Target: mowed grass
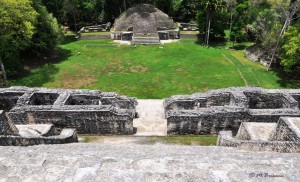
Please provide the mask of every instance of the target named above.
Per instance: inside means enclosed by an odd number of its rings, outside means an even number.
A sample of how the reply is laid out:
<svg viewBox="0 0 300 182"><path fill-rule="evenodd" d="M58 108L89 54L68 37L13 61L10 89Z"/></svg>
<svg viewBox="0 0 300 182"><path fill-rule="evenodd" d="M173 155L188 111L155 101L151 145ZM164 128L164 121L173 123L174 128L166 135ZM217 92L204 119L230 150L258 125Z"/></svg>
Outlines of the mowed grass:
<svg viewBox="0 0 300 182"><path fill-rule="evenodd" d="M217 45L208 48L195 43L194 39L183 39L179 41L181 42L162 45L139 45L135 47L126 45L119 45L109 40L91 40L69 41L60 46L60 55L58 59L51 63L46 64L33 69L25 75L10 81L10 85L20 85L34 87L63 88L78 89L95 89L103 91L116 92L123 95L133 96L139 98L164 98L179 94L190 94L196 92L203 92L212 89L224 88L238 86L260 86L266 88L279 88L296 86L293 83L289 83L277 76L276 72L271 71L267 72L264 67L257 63L252 62L246 59L242 50L229 50L225 49L226 45Z"/></svg>

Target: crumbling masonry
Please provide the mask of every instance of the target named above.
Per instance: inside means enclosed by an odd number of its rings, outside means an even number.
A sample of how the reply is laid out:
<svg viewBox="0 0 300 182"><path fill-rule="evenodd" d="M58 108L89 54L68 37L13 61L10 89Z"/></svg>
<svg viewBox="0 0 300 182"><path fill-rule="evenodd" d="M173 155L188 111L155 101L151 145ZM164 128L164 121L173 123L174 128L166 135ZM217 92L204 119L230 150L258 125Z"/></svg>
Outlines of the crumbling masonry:
<svg viewBox="0 0 300 182"><path fill-rule="evenodd" d="M123 96L119 96L115 93L103 92L99 91L81 90L48 89L40 88L14 87L3 89L0 90L0 110L4 110L8 118L12 123L21 125L34 124L53 124L57 128L74 128L79 134L97 134L120 135L129 135L133 134L133 119L135 116L135 105L137 104L136 99Z"/></svg>
<svg viewBox="0 0 300 182"><path fill-rule="evenodd" d="M277 123L269 123L243 122L240 127L236 136L234 138L231 131L222 131L219 133L217 145L222 146L236 147L241 149L263 151L272 151L290 153L296 152L300 152L300 118L288 117L281 117Z"/></svg>
<svg viewBox="0 0 300 182"><path fill-rule="evenodd" d="M218 134L220 131L229 130L236 134L242 122L257 122L276 123L281 116L298 117L300 116L299 108L300 96L300 89L265 89L253 87L247 87L243 88L230 88L210 91L206 93L198 93L190 95L176 96L164 100L165 114L167 121L167 129L169 135L203 134Z"/></svg>

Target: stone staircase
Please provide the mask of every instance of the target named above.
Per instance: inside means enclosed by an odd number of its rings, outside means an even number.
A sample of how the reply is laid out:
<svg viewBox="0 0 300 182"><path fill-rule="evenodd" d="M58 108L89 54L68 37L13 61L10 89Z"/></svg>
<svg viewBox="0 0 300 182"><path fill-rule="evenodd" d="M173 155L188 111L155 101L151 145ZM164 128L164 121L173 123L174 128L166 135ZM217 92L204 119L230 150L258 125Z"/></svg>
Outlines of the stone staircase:
<svg viewBox="0 0 300 182"><path fill-rule="evenodd" d="M132 44L160 44L160 41L158 33L153 33L145 35L141 33L134 33L133 37L132 38Z"/></svg>
<svg viewBox="0 0 300 182"><path fill-rule="evenodd" d="M167 134L167 121L164 116L163 101L164 100L144 99L146 100L140 99L138 101L138 106L137 104L136 111L138 112L139 116L138 118L133 120L133 125L136 130L136 132L135 136L166 136Z"/></svg>

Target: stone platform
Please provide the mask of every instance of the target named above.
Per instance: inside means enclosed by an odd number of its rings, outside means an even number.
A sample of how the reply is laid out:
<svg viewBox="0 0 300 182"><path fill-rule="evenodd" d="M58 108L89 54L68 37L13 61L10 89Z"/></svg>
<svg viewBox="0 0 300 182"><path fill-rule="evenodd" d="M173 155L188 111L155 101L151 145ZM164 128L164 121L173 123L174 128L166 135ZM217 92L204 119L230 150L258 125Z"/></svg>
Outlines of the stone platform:
<svg viewBox="0 0 300 182"><path fill-rule="evenodd" d="M113 144L100 145L98 144L84 144L50 145L45 145L26 147L0 147L0 181L14 182L19 181L60 181L71 182L86 181L117 182L124 181L128 182L161 181L210 181L208 182L221 181L225 182L234 181L255 181L283 182L287 181L291 182L300 180L300 158L299 154L287 154L267 152L256 152L242 151L234 148L226 147L209 147L157 145Z"/></svg>

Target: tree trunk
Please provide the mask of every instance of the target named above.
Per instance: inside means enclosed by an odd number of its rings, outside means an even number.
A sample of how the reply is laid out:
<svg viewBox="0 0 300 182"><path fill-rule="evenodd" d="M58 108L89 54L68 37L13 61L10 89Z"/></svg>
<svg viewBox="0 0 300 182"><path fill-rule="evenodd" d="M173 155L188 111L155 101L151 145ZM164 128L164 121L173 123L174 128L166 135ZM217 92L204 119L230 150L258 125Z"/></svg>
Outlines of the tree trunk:
<svg viewBox="0 0 300 182"><path fill-rule="evenodd" d="M210 32L211 20L211 9L207 9L206 18L206 24L207 28L206 26L205 41L205 43L208 47L209 43L209 36Z"/></svg>
<svg viewBox="0 0 300 182"><path fill-rule="evenodd" d="M209 46L209 42L210 30L211 20L209 18L208 25L208 30L207 37L207 41L206 45Z"/></svg>
<svg viewBox="0 0 300 182"><path fill-rule="evenodd" d="M74 22L75 30L77 33L77 28L76 17L75 12L73 16Z"/></svg>
<svg viewBox="0 0 300 182"><path fill-rule="evenodd" d="M289 26L291 22L291 21L296 13L297 11L297 7L293 7L292 12L291 11L287 17L282 29L281 30L281 31L276 44L274 50L272 54L272 57L270 63L267 68L267 70L268 72L274 60L275 55L277 51L280 41L280 40L283 36L285 32Z"/></svg>
<svg viewBox="0 0 300 182"><path fill-rule="evenodd" d="M229 36L228 41L230 41L232 28L232 22L233 14L231 10L230 15L230 23Z"/></svg>
<svg viewBox="0 0 300 182"><path fill-rule="evenodd" d="M0 64L3 75L3 79L6 81L7 81L7 77L4 65L0 57Z"/></svg>

